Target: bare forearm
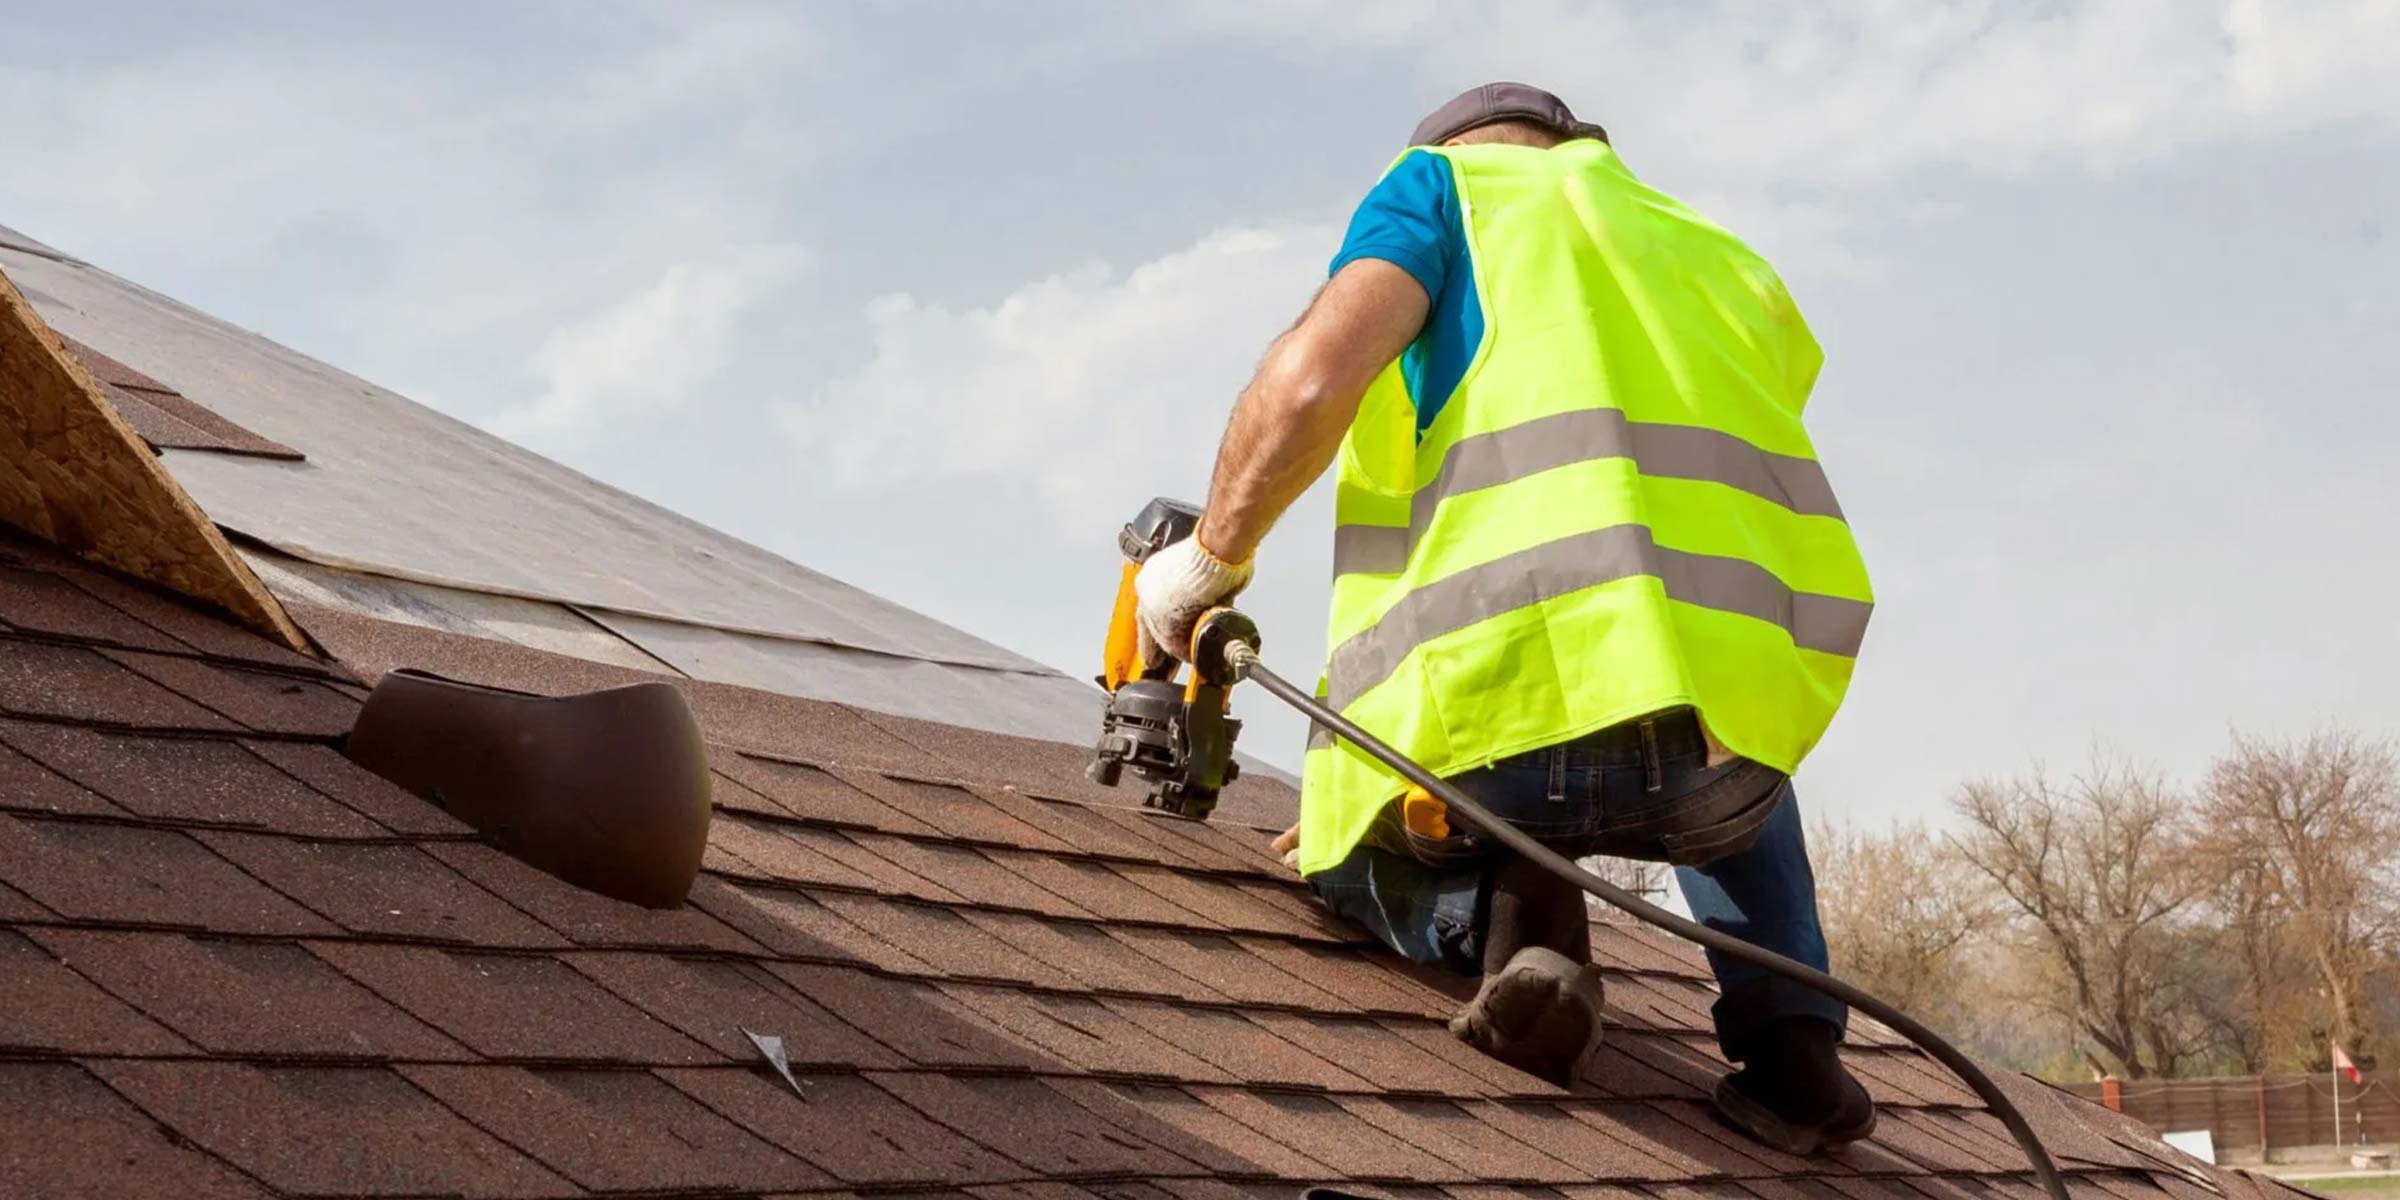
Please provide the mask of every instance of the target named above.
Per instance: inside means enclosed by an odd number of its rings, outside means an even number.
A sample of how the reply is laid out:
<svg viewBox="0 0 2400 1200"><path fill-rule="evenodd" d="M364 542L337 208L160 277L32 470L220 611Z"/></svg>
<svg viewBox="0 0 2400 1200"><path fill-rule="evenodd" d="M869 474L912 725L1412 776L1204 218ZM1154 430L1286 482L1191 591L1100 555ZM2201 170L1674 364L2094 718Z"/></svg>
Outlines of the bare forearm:
<svg viewBox="0 0 2400 1200"><path fill-rule="evenodd" d="M1355 413L1363 385L1346 396L1328 393L1326 380L1314 379L1291 345L1294 335L1288 332L1271 347L1255 378L1237 401L1215 464L1206 512L1204 547L1227 562L1247 562L1276 521L1330 464Z"/></svg>
<svg viewBox="0 0 2400 1200"><path fill-rule="evenodd" d="M1216 461L1199 540L1208 552L1229 563L1247 562L1278 518L1331 463L1368 387L1379 372L1399 355L1423 324L1428 305L1424 289L1402 269L1377 259L1350 263L1330 281L1298 323L1271 345L1255 376L1237 402Z"/></svg>

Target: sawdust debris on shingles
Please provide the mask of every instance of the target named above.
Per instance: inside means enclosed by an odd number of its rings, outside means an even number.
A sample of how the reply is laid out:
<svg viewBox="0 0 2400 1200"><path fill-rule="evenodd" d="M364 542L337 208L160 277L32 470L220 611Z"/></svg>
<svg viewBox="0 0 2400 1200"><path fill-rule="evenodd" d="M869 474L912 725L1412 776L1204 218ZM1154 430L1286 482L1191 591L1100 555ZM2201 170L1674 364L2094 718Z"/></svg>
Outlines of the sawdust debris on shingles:
<svg viewBox="0 0 2400 1200"><path fill-rule="evenodd" d="M13 715L105 725L112 727L234 732L240 729L233 722L108 659L101 650L0 637L0 711Z"/></svg>
<svg viewBox="0 0 2400 1200"><path fill-rule="evenodd" d="M357 701L315 679L176 656L121 650L100 651L108 660L257 733L330 739L348 733L361 707Z"/></svg>
<svg viewBox="0 0 2400 1200"><path fill-rule="evenodd" d="M577 945L638 947L671 950L707 950L746 954L763 954L763 945L698 908L695 900L714 893L713 880L696 880L685 908L651 909L628 904L576 887L489 846L474 842L425 844L426 852L491 895L507 897L510 905Z"/></svg>
<svg viewBox="0 0 2400 1200"><path fill-rule="evenodd" d="M1019 1077L876 1073L865 1077L927 1117L970 1137L1049 1177L1171 1175L1195 1174L1197 1166L1105 1120L1034 1079Z"/></svg>
<svg viewBox="0 0 2400 1200"><path fill-rule="evenodd" d="M789 1061L796 1067L819 1066L889 1067L903 1065L897 1053L865 1036L801 994L760 963L723 958L643 953L569 952L562 960L618 997L732 1061L749 1061L759 1055L744 1030L781 1038Z"/></svg>
<svg viewBox="0 0 2400 1200"><path fill-rule="evenodd" d="M217 855L193 837L179 831L56 820L31 821L0 815L0 876L57 916L85 922L168 927L242 934L320 935L334 933L334 926Z"/></svg>
<svg viewBox="0 0 2400 1200"><path fill-rule="evenodd" d="M977 1013L930 984L889 979L851 968L774 962L768 970L801 993L887 1049L926 1067L1072 1071L1068 1064Z"/></svg>
<svg viewBox="0 0 2400 1200"><path fill-rule="evenodd" d="M93 1072L175 1133L281 1192L302 1194L485 1195L549 1195L567 1193L572 1185L455 1113L390 1070L348 1067L261 1067L228 1063L117 1061L90 1064Z"/></svg>
<svg viewBox="0 0 2400 1200"><path fill-rule="evenodd" d="M1164 1080L1230 1082L1232 1076L1152 1035L1116 1009L1090 998L1041 994L974 985L946 984L939 990L1011 1034L1077 1068L1097 1074L1152 1077Z"/></svg>
<svg viewBox="0 0 2400 1200"><path fill-rule="evenodd" d="M194 835L224 858L353 934L437 941L488 947L552 948L566 942L518 909L481 888L425 850L414 845L310 842L269 835L211 830Z"/></svg>
<svg viewBox="0 0 2400 1200"><path fill-rule="evenodd" d="M71 968L213 1054L296 1058L456 1060L469 1057L461 1046L346 977L296 943L124 931L40 929L30 935Z"/></svg>
<svg viewBox="0 0 2400 1200"><path fill-rule="evenodd" d="M864 1078L850 1074L798 1075L799 1097L778 1077L747 1070L674 1068L658 1070L657 1077L752 1133L809 1162L841 1182L852 1185L963 1184L1021 1175L1021 1168L964 1135L937 1124Z"/></svg>
<svg viewBox="0 0 2400 1200"><path fill-rule="evenodd" d="M474 837L473 829L440 808L361 767L327 744L273 740L246 740L242 745L280 770L327 797L402 837L460 839Z"/></svg>
<svg viewBox="0 0 2400 1200"><path fill-rule="evenodd" d="M644 1071L434 1066L404 1066L402 1075L473 1122L583 1187L596 1191L721 1189L754 1192L813 1188L832 1182L832 1178L800 1158L749 1133L681 1091Z"/></svg>
<svg viewBox="0 0 2400 1200"><path fill-rule="evenodd" d="M0 1112L8 1113L12 1137L1 1173L25 1197L112 1196L188 1200L263 1200L268 1195L207 1150L185 1142L74 1063L0 1061ZM94 1189L95 1164L107 1164L106 1191Z"/></svg>
<svg viewBox="0 0 2400 1200"><path fill-rule="evenodd" d="M214 738L149 736L54 724L0 720L0 740L118 809L153 819L256 827L316 838L391 836L389 830L288 775L237 742ZM0 761L0 778L10 773Z"/></svg>
<svg viewBox="0 0 2400 1200"><path fill-rule="evenodd" d="M42 930L19 931L0 929L0 1011L10 1014L7 1027L0 1030L0 1048L41 1053L108 1055L151 1055L189 1052L189 1044L152 1018L105 991L71 961L27 935L41 936Z"/></svg>
<svg viewBox="0 0 2400 1200"><path fill-rule="evenodd" d="M344 975L479 1054L501 1059L675 1064L721 1061L721 1056L648 1015L554 957L417 946L314 942L308 948Z"/></svg>

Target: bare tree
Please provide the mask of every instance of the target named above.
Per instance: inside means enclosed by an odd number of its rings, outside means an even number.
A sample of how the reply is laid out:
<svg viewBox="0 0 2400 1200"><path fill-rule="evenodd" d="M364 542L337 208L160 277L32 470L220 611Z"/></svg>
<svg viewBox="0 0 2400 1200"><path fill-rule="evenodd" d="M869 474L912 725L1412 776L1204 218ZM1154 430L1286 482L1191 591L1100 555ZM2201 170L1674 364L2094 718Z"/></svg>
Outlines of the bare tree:
<svg viewBox="0 0 2400 1200"><path fill-rule="evenodd" d="M1922 823L1910 823L1879 833L1826 825L1811 833L1811 856L1819 884L1819 905L1835 973L1894 1003L1913 1015L1941 1023L1954 1032L1962 1027L1975 939L1996 929L2003 912L1990 883L1952 846L1932 835Z"/></svg>
<svg viewBox="0 0 2400 1200"><path fill-rule="evenodd" d="M2391 743L2331 727L2299 739L2275 741L2234 733L2232 748L2213 765L2202 799L2202 854L2217 871L2246 877L2256 894L2250 900L2281 918L2273 933L2306 965L2321 1004L2306 1054L2315 1059L2326 1035L2356 1050L2380 1042L2384 1033L2368 1000L2369 979L2389 961L2393 941L2400 933L2400 766Z"/></svg>
<svg viewBox="0 0 2400 1200"><path fill-rule="evenodd" d="M1593 856L1579 860L1579 865L1622 889L1635 895L1656 902L1666 895L1667 864L1603 856Z"/></svg>
<svg viewBox="0 0 2400 1200"><path fill-rule="evenodd" d="M1955 842L1968 861L1997 886L2053 960L2061 977L2052 1002L2129 1077L2173 1074L2206 1050L2210 1034L2187 1000L2197 984L2179 920L2205 887L2191 866L2180 803L2161 778L2096 756L2091 766L2060 788L2037 771L2026 778L1970 783L1952 801L1970 827Z"/></svg>

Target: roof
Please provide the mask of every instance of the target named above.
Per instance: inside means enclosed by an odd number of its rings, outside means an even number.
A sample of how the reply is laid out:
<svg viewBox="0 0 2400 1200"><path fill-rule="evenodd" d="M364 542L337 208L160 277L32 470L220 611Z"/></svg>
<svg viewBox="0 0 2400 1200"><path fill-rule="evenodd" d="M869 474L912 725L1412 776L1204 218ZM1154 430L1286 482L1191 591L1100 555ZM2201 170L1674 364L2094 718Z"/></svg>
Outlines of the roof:
<svg viewBox="0 0 2400 1200"><path fill-rule="evenodd" d="M1269 851L1266 826L1159 818L1084 780L1081 747L539 648L471 621L449 628L281 595L325 657L305 656L23 537L0 534L0 1093L0 1196L972 1195L983 1200L1239 1200L1329 1182L1393 1196L1789 1200L1807 1196L1957 1200L2038 1195L1997 1121L1919 1052L1862 1019L1845 1054L1887 1113L1877 1137L1837 1158L1799 1160L1746 1141L1709 1117L1704 1090L1723 1069L1708 1033L1709 976L1697 952L1636 926L1595 925L1611 1010L1606 1045L1572 1089L1560 1089L1466 1050L1443 1029L1468 985L1403 963L1324 914ZM652 912L581 892L496 851L440 811L353 765L336 750L373 678L396 665L550 695L663 678L685 694L711 743L716 808L704 867L686 908ZM2123 1119L2018 1075L2003 1080L2092 1200L2192 1200L2277 1186L2198 1166ZM317 460L307 429L258 425L242 423ZM752 1033L779 1039L791 1078L770 1067ZM1291 803L1266 780L1255 803Z"/></svg>

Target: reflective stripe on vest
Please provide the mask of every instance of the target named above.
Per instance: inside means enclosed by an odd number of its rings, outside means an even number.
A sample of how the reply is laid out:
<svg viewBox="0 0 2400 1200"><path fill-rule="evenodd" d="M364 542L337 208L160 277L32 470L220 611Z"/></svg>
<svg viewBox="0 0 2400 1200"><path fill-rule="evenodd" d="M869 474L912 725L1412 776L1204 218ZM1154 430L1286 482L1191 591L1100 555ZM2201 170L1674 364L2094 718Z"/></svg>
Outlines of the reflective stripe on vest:
<svg viewBox="0 0 2400 1200"><path fill-rule="evenodd" d="M1843 513L1798 419L1819 363L1815 344L1772 271L1729 234L1633 178L1606 145L1579 141L1548 150L1506 146L1441 148L1457 180L1486 337L1446 406L1419 435L1401 372L1387 369L1363 400L1340 459L1336 504L1334 600L1322 697L1344 715L1444 776L1668 708L1693 707L1733 751L1789 772L1815 743L1841 701L1873 604ZM1352 746L1312 736L1303 777L1300 869L1312 874L1339 863L1402 784Z"/></svg>

